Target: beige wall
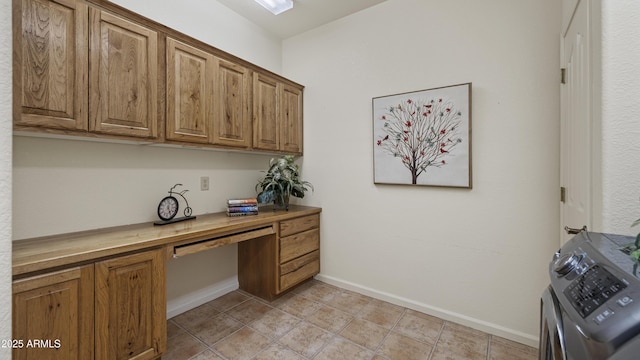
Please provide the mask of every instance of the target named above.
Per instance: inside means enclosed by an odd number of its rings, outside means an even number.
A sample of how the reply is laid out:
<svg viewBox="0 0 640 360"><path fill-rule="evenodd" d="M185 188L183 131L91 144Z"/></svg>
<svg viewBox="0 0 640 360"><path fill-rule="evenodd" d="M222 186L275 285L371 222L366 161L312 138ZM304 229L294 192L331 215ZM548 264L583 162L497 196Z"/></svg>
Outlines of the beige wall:
<svg viewBox="0 0 640 360"><path fill-rule="evenodd" d="M314 181L319 194L308 201L323 207L321 279L362 291L533 345L537 343L540 293L548 283L547 265L558 243L559 140L559 65L560 3L554 0L487 0L483 1L389 0L377 6L284 41L283 72L305 84L305 174ZM387 95L472 81L473 190L373 184L372 97Z"/></svg>

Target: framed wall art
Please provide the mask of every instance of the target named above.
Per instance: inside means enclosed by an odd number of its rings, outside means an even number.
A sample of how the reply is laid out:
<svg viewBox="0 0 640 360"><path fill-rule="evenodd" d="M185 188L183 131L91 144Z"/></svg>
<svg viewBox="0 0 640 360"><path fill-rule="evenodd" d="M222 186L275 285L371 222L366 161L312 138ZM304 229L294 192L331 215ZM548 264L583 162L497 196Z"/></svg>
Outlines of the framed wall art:
<svg viewBox="0 0 640 360"><path fill-rule="evenodd" d="M374 184L400 184L468 188L472 188L471 158L471 83L462 84L373 98L372 103L373 108Z"/></svg>

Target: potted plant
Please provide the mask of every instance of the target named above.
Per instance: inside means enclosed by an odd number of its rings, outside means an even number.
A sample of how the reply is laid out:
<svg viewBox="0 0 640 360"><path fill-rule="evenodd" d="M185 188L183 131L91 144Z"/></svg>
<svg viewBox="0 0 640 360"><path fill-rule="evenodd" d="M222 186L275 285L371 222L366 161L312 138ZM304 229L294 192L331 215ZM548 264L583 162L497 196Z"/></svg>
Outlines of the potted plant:
<svg viewBox="0 0 640 360"><path fill-rule="evenodd" d="M640 262L640 232L636 237L636 239L633 245L634 245L634 249L630 254L633 259L637 262ZM640 224L640 218L632 223L631 227L634 227Z"/></svg>
<svg viewBox="0 0 640 360"><path fill-rule="evenodd" d="M294 155L285 155L279 158L272 158L269 163L269 167L264 178L259 181L256 185L256 191L260 191L257 197L258 203L267 203L274 202L274 209L283 209L288 210L288 205L290 196L303 198L307 190L313 190L313 186L308 182L300 179L298 164L294 164Z"/></svg>
<svg viewBox="0 0 640 360"><path fill-rule="evenodd" d="M635 242L624 245L620 250L626 254L630 255L634 262L633 270L633 274L638 276L637 272L640 264L640 232L635 237ZM631 224L631 228L640 225L640 219L637 219Z"/></svg>

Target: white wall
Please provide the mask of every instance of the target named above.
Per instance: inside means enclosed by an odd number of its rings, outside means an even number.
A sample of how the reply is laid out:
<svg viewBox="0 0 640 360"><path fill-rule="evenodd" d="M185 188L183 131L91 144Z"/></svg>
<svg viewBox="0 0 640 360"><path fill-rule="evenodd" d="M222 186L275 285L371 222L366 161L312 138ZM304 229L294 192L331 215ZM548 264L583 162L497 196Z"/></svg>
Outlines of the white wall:
<svg viewBox="0 0 640 360"><path fill-rule="evenodd" d="M11 58L12 50L11 45L12 41L11 22L11 0L0 0L0 194L4 194L0 198L0 301L3 305L0 309L0 339L11 339L11 257L12 240L11 233L12 163L12 117L11 112L12 106L11 99L12 87ZM1 348L0 353L0 358L10 358L11 354L10 349Z"/></svg>
<svg viewBox="0 0 640 360"><path fill-rule="evenodd" d="M640 133L640 55L640 47L637 42L640 37L640 6L636 0L604 0L602 4L602 61L603 65L602 78L603 85L602 98L602 141L603 163L602 169L603 189L603 231L615 233L634 234L640 233L640 227L630 228L631 223L640 217Z"/></svg>
<svg viewBox="0 0 640 360"><path fill-rule="evenodd" d="M290 39L283 46L283 73L305 84L305 175L313 180L319 196L310 197L307 203L323 207L321 278L532 345L537 345L540 293L548 283L548 263L558 243L559 138L559 44L561 4L554 0L486 0L481 2L421 0L389 0L377 6ZM373 184L373 147L371 102L373 97L472 81L473 190Z"/></svg>
<svg viewBox="0 0 640 360"><path fill-rule="evenodd" d="M271 156L214 151L24 137L14 137L13 158L13 238L17 239L96 228L157 220L156 209L160 200L175 183L182 183L188 191L187 196L195 215L225 210L227 197L255 196L254 186L266 167ZM191 0L179 2L170 2L119 0L119 4L268 69L279 73L281 68L281 43L260 28L214 1ZM168 262L168 312L171 316L237 287L237 247L231 245L186 258ZM200 176L210 176L211 191L199 191ZM2 118L10 130L10 113ZM10 10L2 13L9 20L1 24L10 24ZM10 146L10 142L1 141L3 147ZM10 48L7 53L3 60L10 59ZM11 74L2 77L10 82ZM2 156L11 153L2 150ZM9 129L1 134L11 134ZM11 96L2 96L3 101Z"/></svg>

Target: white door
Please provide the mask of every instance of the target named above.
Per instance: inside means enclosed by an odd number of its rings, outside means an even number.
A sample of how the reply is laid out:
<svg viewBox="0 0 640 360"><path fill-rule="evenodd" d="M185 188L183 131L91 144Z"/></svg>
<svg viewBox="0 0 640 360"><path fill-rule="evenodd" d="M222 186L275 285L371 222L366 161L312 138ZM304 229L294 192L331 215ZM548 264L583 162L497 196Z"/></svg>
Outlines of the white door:
<svg viewBox="0 0 640 360"><path fill-rule="evenodd" d="M572 229L581 229L585 226L592 230L592 163L593 159L592 150L592 83L589 29L589 0L578 0L575 10L562 37L562 66L565 70L561 93L561 186L564 200L561 204L561 245L574 236L566 231Z"/></svg>

